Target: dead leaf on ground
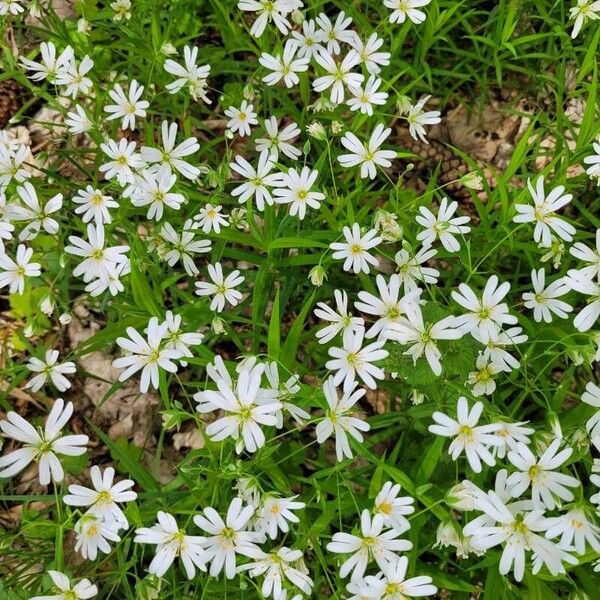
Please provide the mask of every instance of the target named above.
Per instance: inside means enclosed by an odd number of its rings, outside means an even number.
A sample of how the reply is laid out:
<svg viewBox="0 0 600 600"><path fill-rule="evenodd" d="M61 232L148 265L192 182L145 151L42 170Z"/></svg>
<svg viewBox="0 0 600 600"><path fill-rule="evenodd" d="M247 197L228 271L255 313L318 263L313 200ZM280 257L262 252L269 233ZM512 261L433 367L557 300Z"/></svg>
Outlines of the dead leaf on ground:
<svg viewBox="0 0 600 600"><path fill-rule="evenodd" d="M113 356L103 351L96 351L81 357L78 361L79 368L87 373L83 382L83 392L95 408L94 415L94 423L109 435L111 439L125 438L131 439L136 446L148 448L154 446L156 441L153 435L154 426L157 421L157 407L160 403L159 398L154 392L144 394L140 393L138 378L131 378L109 396L109 392L122 371L112 366ZM83 306L79 305L74 308L73 318L68 327L68 334L71 344L75 348L101 329L101 325L93 320L92 316Z"/></svg>

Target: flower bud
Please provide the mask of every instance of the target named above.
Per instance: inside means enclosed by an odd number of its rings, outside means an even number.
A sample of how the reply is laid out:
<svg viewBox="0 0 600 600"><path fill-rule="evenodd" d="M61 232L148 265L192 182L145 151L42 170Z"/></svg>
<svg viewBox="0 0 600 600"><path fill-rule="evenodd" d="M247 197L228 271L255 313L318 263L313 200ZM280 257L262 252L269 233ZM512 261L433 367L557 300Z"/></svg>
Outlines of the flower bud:
<svg viewBox="0 0 600 600"><path fill-rule="evenodd" d="M325 269L321 265L317 265L311 269L309 273L309 278L311 283L315 286L321 286L327 277Z"/></svg>
<svg viewBox="0 0 600 600"><path fill-rule="evenodd" d="M217 316L215 316L212 321L211 323L211 327L213 332L218 335L224 333L225 331L225 323L223 319Z"/></svg>
<svg viewBox="0 0 600 600"><path fill-rule="evenodd" d="M474 509L476 493L480 490L468 480L464 480L451 488L446 495L446 503L456 510L463 511L470 511Z"/></svg>
<svg viewBox="0 0 600 600"><path fill-rule="evenodd" d="M425 395L421 392L415 389L413 389L411 395L411 401L413 405L419 405L423 403L425 399Z"/></svg>
<svg viewBox="0 0 600 600"><path fill-rule="evenodd" d="M256 93L255 89L252 84L247 84L243 89L243 97L249 102L253 102L256 98Z"/></svg>
<svg viewBox="0 0 600 600"><path fill-rule="evenodd" d="M343 123L342 122L336 120L331 123L331 130L333 135L338 135L343 131L344 127Z"/></svg>
<svg viewBox="0 0 600 600"><path fill-rule="evenodd" d="M397 221L397 216L383 209L378 209L375 215L374 222L375 229L380 233L383 240L391 242L398 241L403 237L403 228Z"/></svg>
<svg viewBox="0 0 600 600"><path fill-rule="evenodd" d="M51 294L47 294L47 295L43 297L39 304L39 308L41 312L48 316L51 315L54 309L54 302L53 298Z"/></svg>
<svg viewBox="0 0 600 600"><path fill-rule="evenodd" d="M396 102L396 106L399 116L403 115L405 113L409 112L412 107L412 103L409 97L403 95L399 95Z"/></svg>
<svg viewBox="0 0 600 600"><path fill-rule="evenodd" d="M479 191L483 190L483 180L481 176L474 172L471 172L466 174L460 178L460 183L469 189Z"/></svg>
<svg viewBox="0 0 600 600"><path fill-rule="evenodd" d="M78 33L85 34L87 34L90 30L91 32L91 26L89 22L83 18L80 18L77 22L77 29Z"/></svg>
<svg viewBox="0 0 600 600"><path fill-rule="evenodd" d="M59 322L63 325L68 325L72 320L72 315L69 313L64 313L59 316Z"/></svg>
<svg viewBox="0 0 600 600"><path fill-rule="evenodd" d="M312 137L318 140L324 141L327 137L327 133L323 125L318 122L314 121L308 125L307 129L307 133Z"/></svg>
<svg viewBox="0 0 600 600"><path fill-rule="evenodd" d="M173 44L169 42L164 42L161 47L160 51L162 55L169 56L178 54L177 50Z"/></svg>
<svg viewBox="0 0 600 600"><path fill-rule="evenodd" d="M291 15L291 19L294 24L298 25L302 25L305 19L303 14L300 10L296 9L292 11Z"/></svg>

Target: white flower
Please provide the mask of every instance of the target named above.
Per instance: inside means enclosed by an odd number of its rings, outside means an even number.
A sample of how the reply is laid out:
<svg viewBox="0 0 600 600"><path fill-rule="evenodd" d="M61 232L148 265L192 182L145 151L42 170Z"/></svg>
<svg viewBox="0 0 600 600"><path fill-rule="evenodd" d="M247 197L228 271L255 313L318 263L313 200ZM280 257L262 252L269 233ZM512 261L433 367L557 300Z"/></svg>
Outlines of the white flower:
<svg viewBox="0 0 600 600"><path fill-rule="evenodd" d="M213 231L217 234L221 232L221 227L229 227L228 216L221 213L222 205L213 205L208 203L203 207L201 208L197 216L194 217L204 233L208 233Z"/></svg>
<svg viewBox="0 0 600 600"><path fill-rule="evenodd" d="M325 13L321 13L317 16L316 21L320 28L319 33L321 42L326 43L327 52L337 55L341 52L340 42L350 44L354 39L354 32L348 29L352 22L351 17L347 17L343 10L337 16L334 24Z"/></svg>
<svg viewBox="0 0 600 600"><path fill-rule="evenodd" d="M516 204L515 209L518 214L514 216L513 221L517 223L528 223L535 222L534 241L542 243L544 247L550 247L552 239L551 233L554 232L560 239L570 242L576 232L575 228L564 220L556 216L556 211L568 204L572 199L572 194L564 194L565 186L557 186L546 196L544 189L544 177L540 176L536 181L535 189L528 178L527 185L534 204Z"/></svg>
<svg viewBox="0 0 600 600"><path fill-rule="evenodd" d="M30 182L24 182L22 186L17 186L17 193L24 206L13 204L7 206L6 211L7 215L10 220L21 221L28 221L27 226L19 233L19 241L26 241L35 239L42 229L51 235L55 235L59 229L59 224L51 215L62 208L63 195L59 193L51 198L42 206L39 201L37 195L36 190Z"/></svg>
<svg viewBox="0 0 600 600"><path fill-rule="evenodd" d="M287 411L298 424L303 424L304 420L310 419L310 414L289 400L301 390L299 383L299 376L294 374L289 377L286 381L280 382L278 366L277 361L273 361L265 365L265 374L272 391L275 392L275 398L282 404L282 409L276 413L277 421L276 428L281 429L283 426L283 411Z"/></svg>
<svg viewBox="0 0 600 600"><path fill-rule="evenodd" d="M481 298L477 297L470 287L464 283L459 284L459 291L452 291L451 296L456 302L469 311L467 314L456 317L456 326L469 333L477 332L484 344L490 340L497 340L502 324L517 324L517 318L509 314L507 304L500 302L510 290L510 285L507 281L499 285L497 275L492 275L487 281Z"/></svg>
<svg viewBox="0 0 600 600"><path fill-rule="evenodd" d="M360 86L364 79L363 75L359 73L354 73L351 71L358 63L358 58L356 53L348 53L341 63L337 63L329 52L323 51L317 51L314 56L316 61L328 74L315 78L312 83L314 91L321 92L331 88L330 97L330 101L334 104L341 104L344 100L344 86L356 88Z"/></svg>
<svg viewBox="0 0 600 600"><path fill-rule="evenodd" d="M165 349L177 351L181 365L185 367L187 363L183 358L190 358L194 356L189 347L202 344L204 337L203 333L193 332L184 332L181 327L182 319L181 315L174 315L171 311L167 311L165 317L165 322L167 326L167 330L164 347Z"/></svg>
<svg viewBox="0 0 600 600"><path fill-rule="evenodd" d="M84 109L78 104L77 104L74 111L67 112L67 114L64 122L67 127L69 132L74 135L84 133L91 130L94 124L87 116Z"/></svg>
<svg viewBox="0 0 600 600"><path fill-rule="evenodd" d="M349 87L349 91L353 97L346 102L352 111L360 110L361 114L373 115L373 105L384 105L388 97L388 93L378 91L383 80L371 75L363 87Z"/></svg>
<svg viewBox="0 0 600 600"><path fill-rule="evenodd" d="M39 277L41 273L41 265L31 261L33 253L33 248L27 248L23 245L19 243L15 260L12 259L7 255L0 251L0 288L9 286L9 293L23 294L25 289L25 277Z"/></svg>
<svg viewBox="0 0 600 600"><path fill-rule="evenodd" d="M26 163L29 163L31 154L29 147L23 144L13 151L0 144L0 190L2 190L13 180L20 183L32 176L31 172L28 169Z"/></svg>
<svg viewBox="0 0 600 600"><path fill-rule="evenodd" d="M0 3L0 15L4 16L9 14L15 16L19 14L24 12L24 8L18 3L23 0L2 0Z"/></svg>
<svg viewBox="0 0 600 600"><path fill-rule="evenodd" d="M69 67L74 56L72 46L67 46L63 52L57 57L55 45L51 42L45 42L39 45L42 58L41 62L36 62L22 56L20 58L22 65L28 70L34 73L28 76L34 81L39 82L48 79L50 83L54 83L57 77L65 74Z"/></svg>
<svg viewBox="0 0 600 600"><path fill-rule="evenodd" d="M494 380L495 375L502 371L501 367L497 365L486 356L480 354L476 360L476 371L473 371L468 374L468 383L472 386L471 391L474 397L492 394L496 388L496 384Z"/></svg>
<svg viewBox="0 0 600 600"><path fill-rule="evenodd" d="M164 66L164 70L178 78L174 81L166 86L167 90L173 95L187 85L192 99L196 100L201 99L207 103L211 103L206 94L207 79L210 72L210 65L197 66L196 62L199 50L197 46L191 47L186 45L184 48L184 59L185 67L170 59L166 60Z"/></svg>
<svg viewBox="0 0 600 600"><path fill-rule="evenodd" d="M569 292L571 288L565 279L560 278L551 283L545 289L545 272L543 268L537 271L533 270L531 274L534 292L528 292L523 294L524 306L534 311L534 321L539 322L544 321L548 323L552 322L552 315L554 314L561 318L567 318L569 313L573 310L572 306L565 302L556 299Z"/></svg>
<svg viewBox="0 0 600 600"><path fill-rule="evenodd" d="M15 229L11 223L4 221L0 220L0 255L4 254L5 248L4 250L4 245L3 240L11 240L13 237L13 233Z"/></svg>
<svg viewBox="0 0 600 600"><path fill-rule="evenodd" d="M367 576L365 579L365 586L362 592L369 598L376 598L380 600L402 600L412 597L421 597L430 596L437 593L438 590L436 586L432 585L432 578L428 576L419 576L406 579L406 573L408 566L408 557L402 556L392 561L382 568L382 573L378 576Z"/></svg>
<svg viewBox="0 0 600 600"><path fill-rule="evenodd" d="M126 138L121 138L118 144L114 141L110 140L100 145L101 150L112 160L99 166L99 171L104 173L107 180L116 178L120 186L124 187L125 185L135 183L134 171L143 167L144 163L139 154L135 153L136 146L136 142L128 142Z"/></svg>
<svg viewBox="0 0 600 600"><path fill-rule="evenodd" d="M344 382L344 390L349 392L358 376L370 389L376 389L377 385L376 379L384 379L385 374L382 369L372 364L387 357L388 353L383 347L385 341L377 341L363 347L363 342L365 333L363 327L355 330L346 330L343 335L342 347L330 347L328 353L333 358L326 363L326 368L336 372L333 378L335 386Z"/></svg>
<svg viewBox="0 0 600 600"><path fill-rule="evenodd" d="M72 271L74 276L83 276L84 281L89 282L94 278L113 273L118 265L128 262L125 253L129 250L129 246L124 245L111 247L105 247L105 234L103 226L95 226L89 223L87 230L89 242L75 236L69 236L69 241L72 245L64 247L65 252L85 259Z"/></svg>
<svg viewBox="0 0 600 600"><path fill-rule="evenodd" d="M592 522L588 518L583 508L575 508L560 516L548 518L547 523L548 528L545 535L549 540L561 536L559 546L564 550L570 551L574 548L578 554L585 554L586 541L596 553L600 553L600 529Z"/></svg>
<svg viewBox="0 0 600 600"><path fill-rule="evenodd" d="M122 19L129 20L131 17L131 11L130 13L131 5L131 0L116 0L109 5L115 12L113 19L115 21L121 21Z"/></svg>
<svg viewBox="0 0 600 600"><path fill-rule="evenodd" d="M375 515L371 518L369 511L365 509L361 515L361 530L360 535L353 535L342 532L335 533L331 542L327 544L326 549L331 552L352 555L340 566L340 577L345 578L352 571L352 581L362 578L369 563L374 559L381 570L385 569L399 558L396 553L410 550L413 546L410 541L398 539L399 533L393 529L383 532L384 520L381 515Z"/></svg>
<svg viewBox="0 0 600 600"><path fill-rule="evenodd" d="M61 431L70 418L73 412L73 404L70 402L65 405L64 401L60 398L55 401L47 418L44 430L36 429L24 419L14 412L8 412L5 420L0 421L0 429L6 437L12 438L23 443L24 447L14 451L0 458L0 478L11 477L22 470L34 460L38 464L40 485L48 485L52 479L57 483L64 479L64 472L57 455L80 456L86 452L86 446L89 440L87 435L69 435L63 436Z"/></svg>
<svg viewBox="0 0 600 600"><path fill-rule="evenodd" d="M276 85L282 78L287 89L299 84L299 78L297 73L308 71L310 57L296 57L297 46L294 41L288 40L285 45L283 51L283 55L273 55L263 52L259 58L259 64L273 72L261 78L263 82L270 86Z"/></svg>
<svg viewBox="0 0 600 600"><path fill-rule="evenodd" d="M46 350L44 361L32 356L26 366L29 370L37 374L27 383L26 388L35 392L39 391L49 378L58 391L62 392L71 387L71 384L64 375L76 373L76 368L75 363L70 361L58 364L59 350Z"/></svg>
<svg viewBox="0 0 600 600"><path fill-rule="evenodd" d="M494 448L496 452L496 456L501 459L505 458L508 451L515 451L518 444L528 445L530 442L530 436L534 434L534 430L529 427L524 427L527 422L506 423L502 421L498 423L498 429L495 434L499 439L501 443Z"/></svg>
<svg viewBox="0 0 600 600"><path fill-rule="evenodd" d="M392 133L390 128L385 128L383 124L378 124L373 131L366 146L351 132L346 132L341 139L342 145L351 153L338 156L338 160L343 167L348 168L361 165L361 169L360 174L361 178L367 178L374 179L376 175L376 166L387 168L391 166L390 160L396 158L396 152L391 150L380 150L379 148L389 136Z"/></svg>
<svg viewBox="0 0 600 600"><path fill-rule="evenodd" d="M595 240L596 247L594 250L581 242L577 242L570 247L569 250L570 254L576 258L583 261L588 264L583 268L575 270L570 270L569 274L577 272L579 277L581 277L596 280L600 278L600 229L596 229Z"/></svg>
<svg viewBox="0 0 600 600"><path fill-rule="evenodd" d="M416 221L426 229L417 234L417 240L421 241L423 247L430 247L436 239L439 239L445 249L449 252L458 252L460 249L460 243L454 234L465 234L470 231L470 227L465 224L471 219L467 216L461 217L453 217L459 204L455 200L449 204L447 198L443 198L440 204L437 216L424 206L419 208L421 214L416 216Z"/></svg>
<svg viewBox="0 0 600 600"><path fill-rule="evenodd" d="M78 190L77 195L73 197L72 201L78 205L75 209L75 213L80 215L84 223L88 223L93 220L99 226L113 222L108 208L118 208L119 204L110 196L105 195L101 190L93 188L90 184L84 189Z"/></svg>
<svg viewBox="0 0 600 600"><path fill-rule="evenodd" d="M126 356L115 359L112 364L116 368L124 370L119 377L119 381L124 381L141 369L140 386L140 391L145 394L148 390L151 383L156 390L159 386L159 367L171 373L177 372L177 366L173 361L180 357L179 352L173 349L164 348L163 342L167 334L167 323L159 323L157 317L152 317L148 323L146 340L132 327L127 327L126 332L129 337L118 337L116 341L117 345L127 352Z"/></svg>
<svg viewBox="0 0 600 600"><path fill-rule="evenodd" d="M430 96L426 95L419 99L419 101L414 105L410 105L407 116L405 117L407 122L409 125L409 134L416 140L420 140L425 143L429 143L428 142L425 136L425 125L431 125L441 123L440 111L424 111L423 108L426 102L429 100Z"/></svg>
<svg viewBox="0 0 600 600"><path fill-rule="evenodd" d="M85 513L77 522L74 528L76 535L75 551L80 552L83 558L87 560L95 560L98 555L98 550L105 554L109 554L112 550L109 541L119 542L118 527L116 523L107 521L102 521L95 514L89 513Z"/></svg>
<svg viewBox="0 0 600 600"><path fill-rule="evenodd" d="M572 448L566 448L558 452L562 440L555 438L538 460L527 446L523 444L517 444L516 449L508 452L508 460L519 470L510 475L506 484L511 487L511 495L516 498L521 496L531 485L532 500L537 508L555 509L556 505L555 495L565 502L573 501L574 496L567 488L576 487L580 485L579 481L574 477L561 473L554 472L572 455Z"/></svg>
<svg viewBox="0 0 600 600"><path fill-rule="evenodd" d="M66 86L65 95L75 99L80 92L86 95L90 95L92 88L92 81L85 75L92 69L94 62L87 54L82 60L78 67L74 59L70 60L67 68L58 72L55 81L56 85L62 85Z"/></svg>
<svg viewBox="0 0 600 600"><path fill-rule="evenodd" d="M472 536L471 544L475 550L484 551L500 544L505 544L499 564L499 573L505 575L513 569L515 579L520 582L523 578L527 551L533 552L532 574L536 575L544 564L552 575L565 574L563 560L575 565L578 561L571 555L552 542L538 534L547 530L549 520L544 517L544 511L538 510L524 513L514 505L507 506L495 492L490 491L487 495L478 496L476 508L484 512L496 525L483 525L476 519L465 526L463 532L465 536Z"/></svg>
<svg viewBox="0 0 600 600"><path fill-rule="evenodd" d="M101 272L96 278L91 280L85 288L85 291L89 293L93 298L108 290L113 297L124 291L124 286L120 278L130 273L131 267L129 260L125 258L124 262L111 264L109 269Z"/></svg>
<svg viewBox="0 0 600 600"><path fill-rule="evenodd" d="M268 138L260 138L256 140L256 151L261 152L268 150L274 163L278 160L280 152L292 160L296 160L303 154L289 142L295 138L301 133L296 123L292 122L287 125L279 132L277 120L273 115L270 118L265 120L264 124Z"/></svg>
<svg viewBox="0 0 600 600"><path fill-rule="evenodd" d="M259 364L250 369L242 369L235 387L229 382L217 379L218 392L212 391L199 392L194 398L201 403L198 407L199 412L221 409L225 415L209 424L206 428L206 434L214 441L221 441L229 437L240 442L239 449L245 447L248 452L254 452L265 444L266 438L260 426L274 426L278 423L276 413L282 409L281 403L276 400L276 394L271 392L267 396L260 387L264 366Z"/></svg>
<svg viewBox="0 0 600 600"><path fill-rule="evenodd" d="M195 568L206 572L206 564L208 557L204 551L205 537L186 535L185 531L179 528L175 519L171 514L159 511L157 515L157 523L151 528L138 528L133 542L156 545L156 553L147 571L161 578L165 574L178 555L181 559L188 578L192 579L195 575Z"/></svg>
<svg viewBox="0 0 600 600"><path fill-rule="evenodd" d="M393 329L394 324L400 322L407 311L408 304L417 302L421 291L414 291L400 298L400 289L402 285L401 278L396 274L391 275L388 284L383 276L378 274L376 278L376 284L379 294L378 296L365 291L358 291L359 301L355 302L355 307L362 312L369 315L378 317L365 334L366 339L377 337L385 340L389 331Z"/></svg>
<svg viewBox="0 0 600 600"><path fill-rule="evenodd" d="M600 388L592 382L588 382L586 386L586 391L581 395L581 400L585 403L596 408L600 408ZM600 447L600 409L593 416L589 418L586 424L586 428L592 441L596 447Z"/></svg>
<svg viewBox="0 0 600 600"><path fill-rule="evenodd" d="M132 80L129 85L129 91L126 93L118 82L113 89L109 91L109 95L115 104L105 106L104 111L108 113L107 120L112 120L122 118L121 130L126 130L128 129L135 130L135 117L146 117L146 110L149 106L149 102L141 99L144 90L144 86L140 85L136 80Z"/></svg>
<svg viewBox="0 0 600 600"><path fill-rule="evenodd" d="M183 159L199 150L200 146L196 138L192 136L186 139L176 146L176 139L178 128L177 122L169 124L165 119L161 125L161 133L163 147L159 149L143 145L140 152L142 160L148 163L155 163L153 168L158 170L160 165L177 170L184 177L192 181L196 179L200 174L200 170Z"/></svg>
<svg viewBox="0 0 600 600"><path fill-rule="evenodd" d="M286 600L287 592L281 587L286 579L305 593L310 595L314 583L310 577L298 569L294 568L291 564L300 560L303 556L301 550L292 550L284 546L268 554L260 551L253 562L248 563L239 567L238 571L248 571L251 577L264 576L261 592L265 598L271 596L276 600ZM300 595L296 598L301 599Z"/></svg>
<svg viewBox="0 0 600 600"><path fill-rule="evenodd" d="M230 168L248 180L240 185L239 185L232 190L231 194L235 197L239 196L238 200L240 204L246 202L253 197L258 210L263 211L265 203L271 206L274 202L269 189L270 188L281 184L283 175L279 172L271 173L275 165L273 157L269 150L263 150L260 155L256 169L245 159L241 155L236 155L234 162L230 163Z"/></svg>
<svg viewBox="0 0 600 600"><path fill-rule="evenodd" d="M387 339L410 345L404 354L412 357L414 364L424 355L434 374L438 376L442 373L441 359L442 355L436 344L440 340L453 340L462 338L463 333L457 326L455 317L449 316L433 324L424 322L421 310L417 302L419 296L412 295L410 305L405 305L405 317L389 324L386 335Z"/></svg>
<svg viewBox="0 0 600 600"><path fill-rule="evenodd" d="M211 282L196 282L196 294L200 296L214 296L210 305L210 310L220 312L224 311L226 301L232 306L236 306L243 297L242 293L234 288L239 285L246 279L240 275L240 270L233 270L226 278L224 276L221 264L217 262L214 265L208 264L208 272Z"/></svg>
<svg viewBox="0 0 600 600"><path fill-rule="evenodd" d="M415 509L413 505L414 501L413 497L407 496L399 497L401 486L388 481L384 484L382 488L375 498L373 512L382 516L384 520L384 525L395 529L401 533L410 529L410 524L405 515L413 514Z"/></svg>
<svg viewBox="0 0 600 600"><path fill-rule="evenodd" d="M570 18L575 20L571 36L573 39L577 37L583 25L589 20L595 20L600 19L600 1L588 0L577 0L577 5L571 8L570 9Z"/></svg>
<svg viewBox="0 0 600 600"><path fill-rule="evenodd" d="M295 168L290 168L286 173L281 175L281 179L278 185L281 187L274 188L275 202L279 204L290 204L289 214L303 220L306 215L307 206L314 209L319 209L321 201L325 200L325 194L311 190L318 176L318 171L312 170L305 165L299 173Z"/></svg>
<svg viewBox="0 0 600 600"><path fill-rule="evenodd" d="M349 458L353 457L348 440L348 434L361 444L363 438L361 432L367 432L371 427L362 420L354 416L353 408L360 398L367 392L363 389L356 389L356 381L345 391L340 399L333 378L329 377L323 384L323 390L328 407L324 417L316 426L317 443L321 444L334 434L337 461L341 462L345 457Z"/></svg>
<svg viewBox="0 0 600 600"><path fill-rule="evenodd" d="M344 225L343 233L346 242L334 242L330 244L330 248L334 251L332 255L334 259L344 260L343 271L352 271L356 274L361 272L366 273L370 272L370 265L377 267L379 263L377 259L370 254L369 250L377 246L382 242L382 238L378 236L376 230L369 230L362 237L359 223L354 223L351 228Z"/></svg>
<svg viewBox="0 0 600 600"><path fill-rule="evenodd" d="M395 255L394 259L397 265L397 270L404 286L406 293L417 289L417 281L422 281L426 283L436 284L440 273L438 270L430 267L421 266L437 254L437 250L430 248L422 248L412 257L406 249L402 249Z"/></svg>
<svg viewBox="0 0 600 600"><path fill-rule="evenodd" d="M323 51L324 49L320 42L326 41L323 38L323 31L316 29L316 22L312 19L305 19L302 24L302 32L294 30L291 31L292 40L298 45L298 52L299 56L311 58L319 51Z"/></svg>
<svg viewBox="0 0 600 600"><path fill-rule="evenodd" d="M134 501L138 495L128 488L133 487L135 481L128 479L113 484L115 470L111 467L107 467L103 472L95 465L90 468L90 477L94 488L90 489L79 485L69 485L69 494L64 496L63 500L67 505L81 507L89 507L87 513L96 516L100 522L115 523L120 529L129 527L126 517L117 503Z"/></svg>
<svg viewBox="0 0 600 600"><path fill-rule="evenodd" d="M367 41L362 41L358 35L354 36L351 42L349 42L352 47L350 53L355 52L357 56L358 63L364 65L370 75L378 75L381 71L381 67L386 66L390 64L390 59L391 53L378 51L384 43L383 39L378 37L376 33L372 33Z"/></svg>
<svg viewBox="0 0 600 600"><path fill-rule="evenodd" d="M211 249L211 244L210 240L194 240L195 236L194 227L193 223L188 219L183 226L183 232L177 233L170 223L165 223L160 230L160 235L163 240L173 246L164 254L163 258L169 266L173 266L181 259L186 272L190 276L194 276L198 275L199 271L194 262L193 255L197 253L208 253Z"/></svg>
<svg viewBox="0 0 600 600"><path fill-rule="evenodd" d="M569 270L565 280L573 291L575 291L590 296L586 306L575 316L573 323L576 329L581 332L588 331L596 322L600 316L600 285L598 281L582 275L579 271Z"/></svg>
<svg viewBox="0 0 600 600"><path fill-rule="evenodd" d="M86 600L97 595L98 591L97 586L93 584L87 579L82 579L77 583L73 585L67 576L60 572L52 570L48 570L48 574L52 580L55 587L60 593L58 594L38 596L32 597L31 600Z"/></svg>
<svg viewBox="0 0 600 600"><path fill-rule="evenodd" d="M276 539L278 531L285 533L289 533L289 523L298 523L299 519L292 511L303 509L306 503L295 501L297 496L282 498L267 496L263 501L257 526L257 530L265 532L272 540Z"/></svg>
<svg viewBox="0 0 600 600"><path fill-rule="evenodd" d="M389 18L390 23L404 23L407 18L415 24L420 24L424 22L426 18L426 13L418 9L421 7L427 6L431 0L384 0L383 4L388 8L392 9L392 13Z"/></svg>
<svg viewBox="0 0 600 600"><path fill-rule="evenodd" d="M454 438L449 448L449 453L453 460L457 460L458 456L464 452L472 469L477 473L482 471L481 461L490 466L494 465L495 461L488 447L500 445L500 441L495 433L499 428L498 424L477 425L483 410L483 402L476 402L470 411L466 397L459 397L457 404L457 419L455 420L438 411L434 412L432 416L436 424L428 426L428 430L437 435Z"/></svg>
<svg viewBox="0 0 600 600"><path fill-rule="evenodd" d="M141 176L137 177L135 183L125 190L124 195L129 197L133 206L139 207L148 206L146 218L158 221L162 218L165 206L178 211L185 200L184 195L171 191L178 177L162 164L157 171L144 170Z"/></svg>
<svg viewBox="0 0 600 600"><path fill-rule="evenodd" d="M588 156L583 159L584 164L591 165L586 169L586 174L593 178L597 178L600 183L600 139L599 139L593 143L593 147L595 154ZM598 3L598 4L600 8L600 3Z"/></svg>
<svg viewBox="0 0 600 600"><path fill-rule="evenodd" d="M286 35L291 26L289 22L285 17L287 11L285 7L285 3L281 0L264 1L248 0L240 0L237 6L239 10L258 13L258 17L254 22L250 31L251 35L255 37L260 37L264 31L268 22L272 21L283 35Z"/></svg>
<svg viewBox="0 0 600 600"><path fill-rule="evenodd" d="M239 109L233 106L231 106L224 111L224 114L230 119L227 123L227 127L231 133L237 133L242 137L251 135L251 125L255 125L258 124L257 115L254 111L254 105L243 100Z"/></svg>
<svg viewBox="0 0 600 600"><path fill-rule="evenodd" d="M314 312L317 317L332 324L318 330L315 334L320 344L324 344L330 342L340 332L344 332L348 330L356 331L364 326L364 322L362 318L358 317L353 317L348 311L348 294L344 291L334 290L334 295L336 306L336 311L323 302L317 303L317 307Z"/></svg>
<svg viewBox="0 0 600 600"><path fill-rule="evenodd" d="M500 367L504 371L509 372L520 367L519 361L504 349L507 346L524 343L528 339L527 336L522 334L522 328L518 327L513 327L499 333L497 339L484 342L482 337L477 330L471 333L476 340L485 345L482 355Z"/></svg>
<svg viewBox="0 0 600 600"><path fill-rule="evenodd" d="M197 526L209 534L204 544L206 557L211 562L209 574L213 577L217 577L224 569L227 579L234 579L236 572L236 556L240 555L258 559L263 553L256 544L265 540L261 534L245 530L247 524L254 512L254 507L250 505L244 507L240 498L234 498L231 502L224 521L212 507L206 507L203 511L204 515L196 515L193 520Z"/></svg>

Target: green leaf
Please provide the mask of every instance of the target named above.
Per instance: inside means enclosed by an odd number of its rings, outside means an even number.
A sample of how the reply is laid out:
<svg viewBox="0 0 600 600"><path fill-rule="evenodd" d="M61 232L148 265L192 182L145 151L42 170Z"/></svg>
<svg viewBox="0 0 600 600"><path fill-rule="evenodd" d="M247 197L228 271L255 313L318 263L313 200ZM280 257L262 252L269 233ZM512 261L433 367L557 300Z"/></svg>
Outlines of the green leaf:
<svg viewBox="0 0 600 600"><path fill-rule="evenodd" d="M160 489L160 485L153 476L140 462L141 455L143 454L143 449L135 447L124 439L114 442L98 428L88 420L90 426L101 440L109 449L113 458L118 461L123 469L146 491L153 492L158 492Z"/></svg>
<svg viewBox="0 0 600 600"><path fill-rule="evenodd" d="M271 314L268 331L267 347L269 356L277 361L280 353L280 292L277 290Z"/></svg>

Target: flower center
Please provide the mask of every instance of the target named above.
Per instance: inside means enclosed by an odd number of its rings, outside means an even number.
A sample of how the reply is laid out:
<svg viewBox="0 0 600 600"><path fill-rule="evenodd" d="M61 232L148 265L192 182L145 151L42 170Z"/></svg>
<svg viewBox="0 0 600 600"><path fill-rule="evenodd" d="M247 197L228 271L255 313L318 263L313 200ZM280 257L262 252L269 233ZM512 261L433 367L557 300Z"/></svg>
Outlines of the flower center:
<svg viewBox="0 0 600 600"><path fill-rule="evenodd" d="M393 507L390 501L382 501L378 506L378 510L383 513L387 515L389 515L392 513Z"/></svg>
<svg viewBox="0 0 600 600"><path fill-rule="evenodd" d="M539 466L535 465L534 465L529 468L528 474L532 482L535 482L540 476L542 472L542 470Z"/></svg>

